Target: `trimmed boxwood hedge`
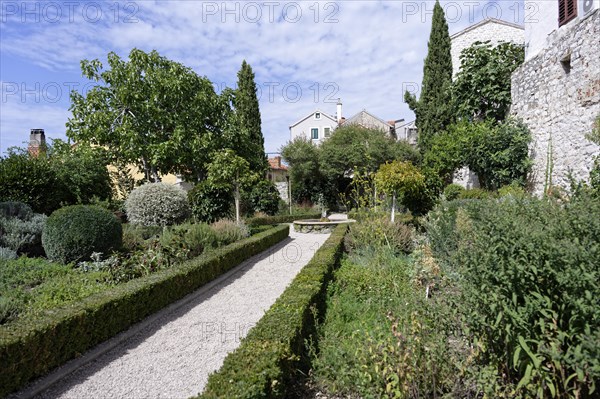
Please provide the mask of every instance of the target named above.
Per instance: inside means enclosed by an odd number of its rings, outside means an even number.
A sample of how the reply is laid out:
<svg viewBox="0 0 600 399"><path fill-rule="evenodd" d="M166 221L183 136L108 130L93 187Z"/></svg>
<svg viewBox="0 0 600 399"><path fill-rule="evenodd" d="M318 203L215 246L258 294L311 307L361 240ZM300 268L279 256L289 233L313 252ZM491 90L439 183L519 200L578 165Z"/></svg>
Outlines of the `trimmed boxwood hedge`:
<svg viewBox="0 0 600 399"><path fill-rule="evenodd" d="M321 218L321 213L307 213L309 214L289 215L282 215L262 217L255 217L246 219L246 223L248 226L252 226L267 225L283 223L291 223L296 220L307 219L317 219Z"/></svg>
<svg viewBox="0 0 600 399"><path fill-rule="evenodd" d="M265 250L289 236L289 225L281 225L264 232L200 256L171 269L167 269L145 277L133 280L109 290L89 297L78 303L50 311L36 319L23 319L0 328L0 398L20 388L29 381L48 372L52 369L77 356L96 345L110 338L151 314L192 292L234 267L244 260Z"/></svg>
<svg viewBox="0 0 600 399"><path fill-rule="evenodd" d="M313 258L301 271L280 297L243 340L238 348L226 357L220 371L210 375L205 390L198 398L206 399L223 398L284 398L295 374L299 370L307 370L309 366L308 357L305 348L305 341L315 334L315 311L318 319L324 316L327 284L331 279L343 251L343 242L347 229L347 225L340 225L334 231L328 240L322 245Z"/></svg>

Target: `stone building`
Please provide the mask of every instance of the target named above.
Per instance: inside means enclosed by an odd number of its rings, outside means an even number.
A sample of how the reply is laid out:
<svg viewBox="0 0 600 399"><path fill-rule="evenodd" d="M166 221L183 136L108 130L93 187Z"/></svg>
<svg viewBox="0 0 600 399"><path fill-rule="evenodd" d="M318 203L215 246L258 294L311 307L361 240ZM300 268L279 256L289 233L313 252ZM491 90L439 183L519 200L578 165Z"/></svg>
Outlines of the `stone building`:
<svg viewBox="0 0 600 399"><path fill-rule="evenodd" d="M569 187L569 175L578 180L586 180L593 164L593 158L599 154L599 147L586 139L585 135L592 130L595 118L600 114L600 0L525 0L525 7L539 10L536 21L525 23L526 50L525 63L512 74L512 113L523 120L531 130L533 139L530 149L534 162L532 181L534 192L539 195L550 185Z"/></svg>

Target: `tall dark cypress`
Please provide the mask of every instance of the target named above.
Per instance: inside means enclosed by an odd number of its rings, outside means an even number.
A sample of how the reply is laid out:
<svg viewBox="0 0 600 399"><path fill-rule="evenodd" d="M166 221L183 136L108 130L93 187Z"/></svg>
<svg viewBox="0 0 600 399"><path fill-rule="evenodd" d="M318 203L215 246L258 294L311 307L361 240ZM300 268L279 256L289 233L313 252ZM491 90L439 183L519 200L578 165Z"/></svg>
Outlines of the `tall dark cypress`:
<svg viewBox="0 0 600 399"><path fill-rule="evenodd" d="M250 65L244 60L238 75L237 89L235 93L234 106L237 119L238 133L242 136L240 154L238 154L244 158L249 162L252 171L262 174L266 172L268 165L264 147L264 139L261 128L261 118L255 80L255 76Z"/></svg>
<svg viewBox="0 0 600 399"><path fill-rule="evenodd" d="M427 151L429 141L434 135L444 130L453 120L450 89L452 78L451 42L448 27L443 10L438 1L436 1L433 14L431 31L428 44L428 53L424 63L424 69L420 100L406 91L405 100L416 115L416 123L419 135L419 146L422 152Z"/></svg>

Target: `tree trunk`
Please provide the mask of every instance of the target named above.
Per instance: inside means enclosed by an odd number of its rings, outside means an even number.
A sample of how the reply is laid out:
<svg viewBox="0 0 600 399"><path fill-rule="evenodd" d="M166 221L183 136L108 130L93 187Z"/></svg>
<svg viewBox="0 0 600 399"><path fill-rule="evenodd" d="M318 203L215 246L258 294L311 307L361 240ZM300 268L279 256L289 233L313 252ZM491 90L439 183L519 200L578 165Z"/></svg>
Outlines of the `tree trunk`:
<svg viewBox="0 0 600 399"><path fill-rule="evenodd" d="M240 222L240 196L239 183L237 183L238 176L236 172L236 177L235 190L234 197L236 212L236 222L239 226Z"/></svg>
<svg viewBox="0 0 600 399"><path fill-rule="evenodd" d="M395 218L396 200L396 194L394 191L392 199L391 222L393 223L395 222Z"/></svg>

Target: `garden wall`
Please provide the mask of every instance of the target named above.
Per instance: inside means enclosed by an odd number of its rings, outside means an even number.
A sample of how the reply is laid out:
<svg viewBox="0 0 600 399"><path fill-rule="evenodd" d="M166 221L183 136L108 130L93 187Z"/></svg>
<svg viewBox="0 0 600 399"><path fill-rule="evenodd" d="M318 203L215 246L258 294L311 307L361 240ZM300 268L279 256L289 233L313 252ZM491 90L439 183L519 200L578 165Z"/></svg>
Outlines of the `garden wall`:
<svg viewBox="0 0 600 399"><path fill-rule="evenodd" d="M584 134L592 132L594 120L600 111L600 9L574 23L554 31L548 36L545 48L515 71L512 76L512 113L523 120L531 130L533 138L530 148L534 160L533 175L534 190L538 195L543 192L546 180L547 170L552 170L552 184L568 188L570 172L576 180L587 179L593 164L593 157L599 153L599 147L586 139Z"/></svg>

